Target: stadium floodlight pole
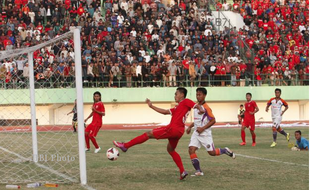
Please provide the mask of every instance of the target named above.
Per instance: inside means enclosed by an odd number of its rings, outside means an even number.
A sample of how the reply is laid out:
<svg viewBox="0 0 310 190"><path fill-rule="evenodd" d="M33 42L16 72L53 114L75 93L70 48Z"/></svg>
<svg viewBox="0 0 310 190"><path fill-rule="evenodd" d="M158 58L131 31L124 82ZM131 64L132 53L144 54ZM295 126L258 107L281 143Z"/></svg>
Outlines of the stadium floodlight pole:
<svg viewBox="0 0 310 190"><path fill-rule="evenodd" d="M31 119L32 137L33 157L33 160L36 164L38 161L38 152L37 135L36 116L35 96L35 92L34 77L34 71L33 52L29 52L28 55L29 73L29 77L30 93L30 97L31 115Z"/></svg>
<svg viewBox="0 0 310 190"><path fill-rule="evenodd" d="M80 180L82 185L88 184L87 183L86 162L85 145L85 141L84 122L84 118L83 97L82 75L81 53L80 29L74 29L74 42L75 62L75 75L76 85L77 103L77 107L78 129L78 133L79 153L80 175Z"/></svg>

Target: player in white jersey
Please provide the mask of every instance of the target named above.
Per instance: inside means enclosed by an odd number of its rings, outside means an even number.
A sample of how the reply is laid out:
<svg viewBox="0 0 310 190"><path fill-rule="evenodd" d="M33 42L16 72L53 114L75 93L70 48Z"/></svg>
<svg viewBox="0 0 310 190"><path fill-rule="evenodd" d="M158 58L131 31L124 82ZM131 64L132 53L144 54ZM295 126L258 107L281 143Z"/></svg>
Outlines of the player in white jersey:
<svg viewBox="0 0 310 190"><path fill-rule="evenodd" d="M271 105L271 113L273 124L272 128L273 132L273 142L270 147L274 147L278 144L276 142L277 136L277 132L278 132L285 136L288 142L289 140L289 133L286 133L280 126L282 119L282 115L287 111L288 107L288 106L287 102L283 100L280 96L281 96L281 89L277 88L275 90L275 96L277 97L272 98L267 102L266 111L267 113ZM285 108L282 112L282 106L286 107Z"/></svg>
<svg viewBox="0 0 310 190"><path fill-rule="evenodd" d="M199 105L201 105L205 110L205 114L199 116L199 110L194 109L194 122L186 130L187 134L190 134L192 128L194 127L194 131L191 138L189 145L189 154L193 165L196 171L193 176L199 176L203 175L198 158L196 154L196 150L202 146L208 151L209 155L214 156L218 156L222 154L226 154L231 157L235 159L235 155L229 148L225 147L224 149L220 148L215 148L214 146L211 129L211 126L215 124L215 118L210 108L205 101L206 96L208 91L204 88L197 88L196 93L196 97Z"/></svg>

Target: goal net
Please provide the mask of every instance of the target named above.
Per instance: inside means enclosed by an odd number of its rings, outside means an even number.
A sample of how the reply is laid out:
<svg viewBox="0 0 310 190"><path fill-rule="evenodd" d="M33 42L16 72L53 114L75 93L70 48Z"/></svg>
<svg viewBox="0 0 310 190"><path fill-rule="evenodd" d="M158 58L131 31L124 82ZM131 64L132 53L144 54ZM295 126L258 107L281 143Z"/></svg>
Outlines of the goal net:
<svg viewBox="0 0 310 190"><path fill-rule="evenodd" d="M81 67L80 58L80 38L78 29L55 37L51 41L47 36L33 35L29 43L44 42L34 46L26 47L0 52L0 152L0 184L22 184L35 182L46 183L86 183L86 170L84 146L84 130L79 130L75 133L72 125L73 111L75 99L83 102L81 93L77 97L77 90L82 91L82 80L80 76L79 67ZM77 113L82 112L83 107L82 104L77 106ZM76 122L79 123L79 129L84 129L83 122ZM79 114L79 120L82 120L82 114Z"/></svg>

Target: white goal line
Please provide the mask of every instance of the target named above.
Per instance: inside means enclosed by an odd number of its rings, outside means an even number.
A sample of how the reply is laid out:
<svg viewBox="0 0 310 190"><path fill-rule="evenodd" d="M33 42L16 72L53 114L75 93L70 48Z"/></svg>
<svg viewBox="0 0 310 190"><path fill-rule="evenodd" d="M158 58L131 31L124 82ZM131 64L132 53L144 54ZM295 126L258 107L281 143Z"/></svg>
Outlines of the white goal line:
<svg viewBox="0 0 310 190"><path fill-rule="evenodd" d="M271 159L262 158L258 157L251 156L240 154L236 154L234 155L238 156L251 159L261 160L266 161L280 163L282 164L293 165L307 167L309 167L309 165L305 164L301 164L289 162L285 162L277 160Z"/></svg>
<svg viewBox="0 0 310 190"><path fill-rule="evenodd" d="M57 175L74 183L78 183L79 181L70 177L55 170L42 164L34 162L38 167L45 169L50 172ZM22 156L21 155L11 151L7 149L0 146L0 149L6 152L16 156L17 157L22 160L29 161L33 161L30 159L28 159ZM80 185L84 188L88 190L95 190L95 189L87 185Z"/></svg>

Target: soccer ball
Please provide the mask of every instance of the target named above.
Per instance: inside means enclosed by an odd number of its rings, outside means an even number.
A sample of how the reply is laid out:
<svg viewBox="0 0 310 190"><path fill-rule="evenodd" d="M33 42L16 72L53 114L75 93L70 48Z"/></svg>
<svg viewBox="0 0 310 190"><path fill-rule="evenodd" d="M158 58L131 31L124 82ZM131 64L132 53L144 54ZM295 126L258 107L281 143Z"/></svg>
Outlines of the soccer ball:
<svg viewBox="0 0 310 190"><path fill-rule="evenodd" d="M115 148L109 148L106 153L107 158L112 161L118 160L117 159L119 156L119 151Z"/></svg>

